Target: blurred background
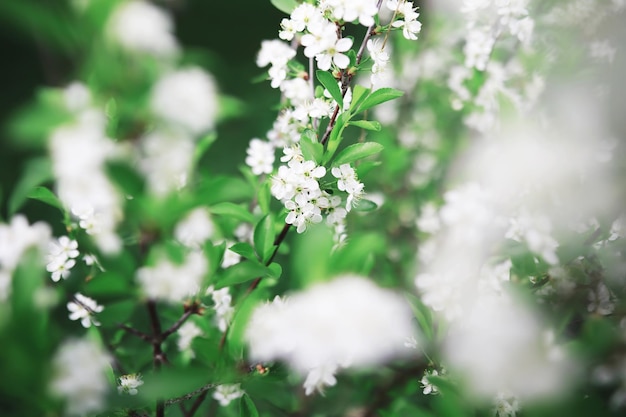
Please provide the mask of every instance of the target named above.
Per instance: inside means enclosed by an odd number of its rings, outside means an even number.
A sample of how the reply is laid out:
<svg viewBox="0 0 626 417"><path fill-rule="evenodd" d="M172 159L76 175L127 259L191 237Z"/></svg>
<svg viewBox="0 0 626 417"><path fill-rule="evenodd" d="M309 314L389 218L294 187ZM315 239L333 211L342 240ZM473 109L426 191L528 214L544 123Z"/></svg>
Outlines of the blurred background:
<svg viewBox="0 0 626 417"><path fill-rule="evenodd" d="M263 137L275 119L279 94L266 83L257 81L264 71L255 64L256 54L260 47L261 40L276 38L282 13L267 0L257 0L241 2L194 0L162 0L155 3L170 10L175 18L175 34L181 44L201 57L217 80L221 92L244 103L254 103L249 108L243 107L243 116L225 121L218 126L218 140L211 150L221 156L211 158L211 172L230 173L237 171L237 166L243 162L248 141L255 136ZM62 27L55 28L51 21L51 16L69 16L71 12L68 0L9 0L0 3L0 53L3 58L0 67L0 76L3 81L3 89L0 103L0 217L6 218L6 200L24 168L24 163L32 151L16 145L7 128L7 120L34 99L37 89L44 86L62 87L75 79L76 58L58 40L63 38L66 28ZM23 210L31 217L37 217L38 204L27 204ZM58 33L58 39L49 36L50 32ZM254 117L246 117L246 112L254 112Z"/></svg>

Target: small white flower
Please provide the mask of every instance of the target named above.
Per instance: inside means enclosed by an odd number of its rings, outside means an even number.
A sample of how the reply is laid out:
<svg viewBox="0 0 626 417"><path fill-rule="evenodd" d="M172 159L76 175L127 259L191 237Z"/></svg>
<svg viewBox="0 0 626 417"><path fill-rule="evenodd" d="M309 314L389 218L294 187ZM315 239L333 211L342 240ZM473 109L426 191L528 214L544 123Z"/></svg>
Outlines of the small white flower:
<svg viewBox="0 0 626 417"><path fill-rule="evenodd" d="M81 320L81 325L86 328L90 327L93 323L94 326L99 326L100 324L94 317L95 314L103 311L104 307L97 304L95 300L78 293L74 294L74 301L67 302L67 307L70 312L69 319L72 320Z"/></svg>
<svg viewBox="0 0 626 417"><path fill-rule="evenodd" d="M274 148L271 143L263 141L257 138L253 138L250 142L247 152L247 156L244 162L251 168L254 175L269 174L273 171L273 165L275 158Z"/></svg>
<svg viewBox="0 0 626 417"><path fill-rule="evenodd" d="M213 398L217 400L222 407L228 406L232 400L242 397L246 393L240 388L240 384L222 384L224 385L219 385L215 388L215 392L213 394Z"/></svg>
<svg viewBox="0 0 626 417"><path fill-rule="evenodd" d="M62 279L66 279L70 276L70 271L74 266L76 262L74 259L66 259L62 257L52 259L47 265L46 270L51 273L51 278L54 282L58 282Z"/></svg>
<svg viewBox="0 0 626 417"><path fill-rule="evenodd" d="M194 338L203 334L201 329L194 323L190 321L188 321L179 328L177 332L179 337L177 344L179 351L183 352L185 351L189 351L193 358L194 353L191 349L191 344Z"/></svg>
<svg viewBox="0 0 626 417"><path fill-rule="evenodd" d="M435 395L439 393L437 386L431 382L430 383L429 376L439 376L439 371L435 370L430 371L426 370L423 376L420 381L421 385L423 389L423 394L428 395L430 394Z"/></svg>
<svg viewBox="0 0 626 417"><path fill-rule="evenodd" d="M125 393L131 395L136 395L138 392L137 388L144 383L141 378L141 374L128 374L120 377L119 380L118 393Z"/></svg>

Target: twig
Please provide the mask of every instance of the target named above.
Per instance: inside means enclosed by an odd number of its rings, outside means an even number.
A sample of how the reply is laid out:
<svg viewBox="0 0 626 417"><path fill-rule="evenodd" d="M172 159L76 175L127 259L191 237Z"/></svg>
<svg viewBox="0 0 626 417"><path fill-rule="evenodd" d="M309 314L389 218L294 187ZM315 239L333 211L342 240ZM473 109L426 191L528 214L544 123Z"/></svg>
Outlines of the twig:
<svg viewBox="0 0 626 417"><path fill-rule="evenodd" d="M171 327L164 332L163 332L161 336L163 341L164 340L169 336L178 330L193 313L194 315L194 309L189 309L184 312L184 313Z"/></svg>
<svg viewBox="0 0 626 417"><path fill-rule="evenodd" d="M165 400L165 406L170 406L181 402L195 397L200 394L206 393L209 390L217 386L217 384L210 383L205 385L198 389L182 396L171 399Z"/></svg>
<svg viewBox="0 0 626 417"><path fill-rule="evenodd" d="M162 336L161 326L156 307L156 302L153 300L149 300L147 304L153 336L152 342L153 352L153 364L155 371L159 371L162 365L166 360L161 348ZM158 397L156 404L156 417L164 417L164 401Z"/></svg>
<svg viewBox="0 0 626 417"><path fill-rule="evenodd" d="M117 327L126 331L129 333L134 335L138 337L142 340L152 343L152 337L136 329L126 325L122 324L118 324Z"/></svg>

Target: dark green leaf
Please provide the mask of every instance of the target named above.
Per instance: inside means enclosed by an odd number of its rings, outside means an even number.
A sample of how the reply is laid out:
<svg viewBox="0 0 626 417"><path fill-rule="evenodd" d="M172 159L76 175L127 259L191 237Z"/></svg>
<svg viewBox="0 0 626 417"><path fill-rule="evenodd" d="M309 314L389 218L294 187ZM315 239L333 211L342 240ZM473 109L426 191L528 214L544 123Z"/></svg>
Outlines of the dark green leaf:
<svg viewBox="0 0 626 417"><path fill-rule="evenodd" d="M358 112L364 111L375 106L402 96L404 94L402 91L391 88L380 88L380 89L373 91L362 103L358 108L355 108L355 113Z"/></svg>
<svg viewBox="0 0 626 417"><path fill-rule="evenodd" d="M349 122L349 125L358 127L366 130L375 131L380 131L381 129L381 125L379 122L375 121L360 120L358 121L353 121Z"/></svg>
<svg viewBox="0 0 626 417"><path fill-rule="evenodd" d="M259 414L257 410L255 405L249 395L245 394L245 395L241 397L240 404L240 417L259 417Z"/></svg>
<svg viewBox="0 0 626 417"><path fill-rule="evenodd" d="M256 252L264 264L267 261L274 251L274 242L275 238L274 233L274 225L272 217L268 214L261 219L255 227L253 238Z"/></svg>
<svg viewBox="0 0 626 417"><path fill-rule="evenodd" d="M264 181L261 185L258 190L257 197L258 204L261 209L262 213L267 214L270 212L270 207L272 199L271 190L271 183L268 181Z"/></svg>
<svg viewBox="0 0 626 417"><path fill-rule="evenodd" d="M9 214L15 213L22 205L28 196L33 187L40 185L52 178L52 169L50 160L47 158L39 158L28 161L25 167L23 175L15 187L13 192L8 202L8 208Z"/></svg>
<svg viewBox="0 0 626 417"><path fill-rule="evenodd" d="M128 196L136 196L141 195L144 189L144 179L135 169L126 163L112 161L107 163L106 170L109 177L122 191L122 192Z"/></svg>
<svg viewBox="0 0 626 417"><path fill-rule="evenodd" d="M131 289L130 284L127 279L123 276L114 272L106 271L99 274L88 282L85 287L86 289L86 293L91 297L112 297L127 296L131 294Z"/></svg>
<svg viewBox="0 0 626 417"><path fill-rule="evenodd" d="M198 186L197 193L202 203L209 205L213 205L222 202L229 202L246 200L252 197L254 191L249 184L242 179L225 176L211 176Z"/></svg>
<svg viewBox="0 0 626 417"><path fill-rule="evenodd" d="M343 97L338 82L332 74L326 71L320 70L316 70L316 77L320 82L328 91L333 99L339 104L340 108L343 108Z"/></svg>
<svg viewBox="0 0 626 417"><path fill-rule="evenodd" d="M35 187L32 191L28 193L27 197L31 199L39 200L64 212L65 209L62 203L54 193L47 188L43 187Z"/></svg>
<svg viewBox="0 0 626 417"><path fill-rule="evenodd" d="M270 277L278 279L282 274L282 269L281 265L275 262L272 262L268 267L269 271L269 275Z"/></svg>
<svg viewBox="0 0 626 417"><path fill-rule="evenodd" d="M366 142L362 143L358 143L351 145L347 147L339 153L333 163L333 166L339 166L346 163L350 163L360 159L362 159L380 152L385 148L382 145L376 142Z"/></svg>
<svg viewBox="0 0 626 417"><path fill-rule="evenodd" d="M287 14L291 14L292 11L298 6L298 2L295 0L271 0L271 3L278 9L283 12Z"/></svg>
<svg viewBox="0 0 626 417"><path fill-rule="evenodd" d="M202 157L207 151L217 138L217 134L212 132L212 133L207 134L200 139L196 145L194 152L193 162L193 166L196 166Z"/></svg>

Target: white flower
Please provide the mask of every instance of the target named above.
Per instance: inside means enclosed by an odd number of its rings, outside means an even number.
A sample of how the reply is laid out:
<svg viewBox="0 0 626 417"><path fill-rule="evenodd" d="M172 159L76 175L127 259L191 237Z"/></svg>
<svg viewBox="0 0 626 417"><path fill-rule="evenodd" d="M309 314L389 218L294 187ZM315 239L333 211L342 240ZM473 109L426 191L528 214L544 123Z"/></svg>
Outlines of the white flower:
<svg viewBox="0 0 626 417"><path fill-rule="evenodd" d="M189 351L193 357L195 353L191 349L191 344L194 338L203 334L202 330L194 323L189 320L178 329L177 333L179 337L177 344L178 349L182 352Z"/></svg>
<svg viewBox="0 0 626 417"><path fill-rule="evenodd" d="M341 166L332 168L331 172L334 177L338 179L337 186L340 191L344 191L348 193L348 196L346 204L346 210L349 212L354 205L359 201L363 194L364 186L358 179L355 170L348 164L342 164Z"/></svg>
<svg viewBox="0 0 626 417"><path fill-rule="evenodd" d="M515 417L516 413L520 411L520 406L518 398L513 395L509 393L503 392L498 392L495 398L494 404L493 413L495 417Z"/></svg>
<svg viewBox="0 0 626 417"><path fill-rule="evenodd" d="M71 240L66 236L62 236L58 238L57 242L51 242L50 247L50 254L55 257L75 258L79 257L78 244L76 240Z"/></svg>
<svg viewBox="0 0 626 417"><path fill-rule="evenodd" d="M78 293L74 294L74 301L67 302L67 307L70 312L69 319L72 320L81 320L81 325L86 328L90 327L93 323L94 326L99 326L100 324L94 317L95 314L103 311L104 307L97 304L95 300Z"/></svg>
<svg viewBox="0 0 626 417"><path fill-rule="evenodd" d="M173 21L170 15L164 10L147 1L134 0L121 3L115 10L109 20L107 29L111 36L123 47L131 52L145 53L161 57L173 56L179 50L174 33Z"/></svg>
<svg viewBox="0 0 626 417"><path fill-rule="evenodd" d="M431 382L430 383L429 376L439 376L439 371L435 370L430 371L426 370L423 376L420 381L420 383L423 389L423 394L428 395L430 394L435 395L439 393L437 386Z"/></svg>
<svg viewBox="0 0 626 417"><path fill-rule="evenodd" d="M273 164L275 159L274 148L271 143L263 141L257 138L253 138L250 142L247 151L247 156L244 162L251 168L254 175L268 174L273 171Z"/></svg>
<svg viewBox="0 0 626 417"><path fill-rule="evenodd" d="M220 405L224 407L229 405L231 401L241 397L246 393L240 388L240 384L222 384L224 385L219 385L215 388L215 392L213 394L213 398L217 400L220 404Z"/></svg>
<svg viewBox="0 0 626 417"><path fill-rule="evenodd" d="M234 313L234 307L231 305L232 297L229 292L229 288L225 287L215 291L212 286L207 289L207 294L211 294L214 304L214 309L216 313L216 323L221 332L225 332L233 317Z"/></svg>
<svg viewBox="0 0 626 417"><path fill-rule="evenodd" d="M318 63L318 67L322 70L329 70L331 67L331 62L339 68L343 69L347 68L350 63L349 57L343 52L347 52L352 47L353 41L351 38L342 38L328 46L322 51L314 56Z"/></svg>
<svg viewBox="0 0 626 417"><path fill-rule="evenodd" d="M325 283L320 283L290 297L285 302L278 297L270 304L261 305L254 310L245 332L245 338L250 348L250 358L261 362L283 360L299 373L307 376L306 389L308 393L334 383L333 373L340 367L361 367L381 363L398 355L407 354L403 344L406 337L414 334L410 308L401 296L388 290L380 288L365 277L346 275Z"/></svg>
<svg viewBox="0 0 626 417"><path fill-rule="evenodd" d="M166 301L170 303L176 303L181 302L197 293L200 287L202 280L208 269L208 262L201 252L191 252L186 257L182 265L178 265L173 263L165 257L159 259L155 266L146 266L139 269L136 274L136 278L140 285L145 295L152 299Z"/></svg>
<svg viewBox="0 0 626 417"><path fill-rule="evenodd" d="M289 60L296 56L296 51L290 47L287 43L277 39L272 40L266 40L262 41L260 50L257 56L256 64L260 67L264 67L270 64L281 67L285 66Z"/></svg>
<svg viewBox="0 0 626 417"><path fill-rule="evenodd" d="M138 166L146 178L149 190L157 196L165 196L170 192L178 190L186 185L193 161L194 143L191 137L181 132L154 130L141 139Z"/></svg>
<svg viewBox="0 0 626 417"><path fill-rule="evenodd" d="M49 272L51 272L51 278L54 282L58 282L62 279L67 279L70 274L70 270L72 269L76 262L74 259L67 259L63 257L55 257L47 264L46 269Z"/></svg>
<svg viewBox="0 0 626 417"><path fill-rule="evenodd" d="M176 224L174 231L175 238L184 245L188 247L198 249L208 240L213 236L215 230L215 226L207 209L202 207L197 207L191 211L182 219Z"/></svg>
<svg viewBox="0 0 626 417"><path fill-rule="evenodd" d="M106 372L110 367L110 358L100 347L90 340L85 339L67 340L58 348L53 360L53 375L50 385L51 392L56 396L64 398L67 402L66 414L73 416L82 416L100 411L105 405L105 396L109 388Z"/></svg>
<svg viewBox="0 0 626 417"><path fill-rule="evenodd" d="M218 104L217 89L213 78L209 73L198 67L187 67L164 75L153 88L150 105L155 115L163 119L187 130L194 135L202 133L214 127L218 111Z"/></svg>
<svg viewBox="0 0 626 417"><path fill-rule="evenodd" d="M137 395L138 391L137 388L144 383L141 378L141 374L128 374L120 377L119 380L118 393L126 393L130 395Z"/></svg>
<svg viewBox="0 0 626 417"><path fill-rule="evenodd" d="M322 365L312 369L308 373L303 386L305 390L305 395L311 395L315 390L323 394L325 386L334 386L337 381L335 375L337 371L337 365Z"/></svg>

